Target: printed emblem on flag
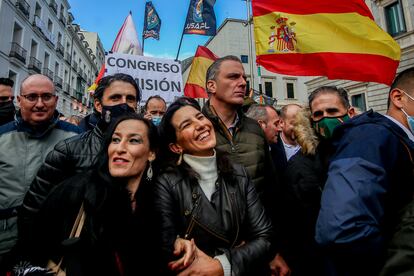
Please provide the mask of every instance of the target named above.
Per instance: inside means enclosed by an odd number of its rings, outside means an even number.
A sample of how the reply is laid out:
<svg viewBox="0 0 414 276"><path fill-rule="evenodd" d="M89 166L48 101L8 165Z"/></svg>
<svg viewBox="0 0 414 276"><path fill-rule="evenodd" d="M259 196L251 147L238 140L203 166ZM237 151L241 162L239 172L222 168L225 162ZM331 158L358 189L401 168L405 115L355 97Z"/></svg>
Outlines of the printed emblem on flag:
<svg viewBox="0 0 414 276"><path fill-rule="evenodd" d="M159 20L157 15L154 12L154 8L152 7L150 7L147 17L148 27L150 30L155 28L159 24Z"/></svg>
<svg viewBox="0 0 414 276"><path fill-rule="evenodd" d="M203 22L203 0L198 0L194 8L193 15L193 20L198 23Z"/></svg>
<svg viewBox="0 0 414 276"><path fill-rule="evenodd" d="M287 18L278 13L275 18L275 25L270 26L271 32L271 36L270 34L269 39L268 43L269 45L268 53L283 52L296 52L297 49L296 44L297 46L296 34L294 28L297 22L289 22L288 16Z"/></svg>

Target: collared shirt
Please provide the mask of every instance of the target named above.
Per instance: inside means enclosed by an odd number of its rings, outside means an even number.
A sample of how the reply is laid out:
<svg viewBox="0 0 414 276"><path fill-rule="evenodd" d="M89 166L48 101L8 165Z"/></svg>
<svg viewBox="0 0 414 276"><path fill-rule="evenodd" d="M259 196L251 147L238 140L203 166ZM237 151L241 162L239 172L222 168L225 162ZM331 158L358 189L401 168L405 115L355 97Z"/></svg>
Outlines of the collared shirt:
<svg viewBox="0 0 414 276"><path fill-rule="evenodd" d="M240 120L238 113L236 113L236 116L233 122L228 128L228 130L233 137L234 133L234 132L236 128L236 126Z"/></svg>
<svg viewBox="0 0 414 276"><path fill-rule="evenodd" d="M388 115L384 115L384 116L392 121L400 127L407 135L410 140L414 142L414 137L413 133L401 123L399 121L392 117Z"/></svg>
<svg viewBox="0 0 414 276"><path fill-rule="evenodd" d="M294 145L290 145L286 143L283 139L282 135L280 135L281 140L283 144L286 155L286 157L287 161L299 151L301 147L298 144Z"/></svg>

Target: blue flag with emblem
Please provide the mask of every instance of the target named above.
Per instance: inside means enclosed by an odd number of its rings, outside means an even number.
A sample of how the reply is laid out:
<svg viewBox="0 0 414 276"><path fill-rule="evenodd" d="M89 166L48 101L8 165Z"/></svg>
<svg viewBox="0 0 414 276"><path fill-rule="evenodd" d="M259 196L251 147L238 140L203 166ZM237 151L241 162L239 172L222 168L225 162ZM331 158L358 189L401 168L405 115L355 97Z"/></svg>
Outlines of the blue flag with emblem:
<svg viewBox="0 0 414 276"><path fill-rule="evenodd" d="M214 9L215 0L191 0L188 12L184 30L184 34L194 34L210 36L214 36L216 33L216 19Z"/></svg>
<svg viewBox="0 0 414 276"><path fill-rule="evenodd" d="M145 11L145 17L144 15L145 20L144 23L143 38L146 39L151 37L155 39L159 40L160 31L161 25L161 20L158 15L151 1L147 1L149 2L146 2Z"/></svg>

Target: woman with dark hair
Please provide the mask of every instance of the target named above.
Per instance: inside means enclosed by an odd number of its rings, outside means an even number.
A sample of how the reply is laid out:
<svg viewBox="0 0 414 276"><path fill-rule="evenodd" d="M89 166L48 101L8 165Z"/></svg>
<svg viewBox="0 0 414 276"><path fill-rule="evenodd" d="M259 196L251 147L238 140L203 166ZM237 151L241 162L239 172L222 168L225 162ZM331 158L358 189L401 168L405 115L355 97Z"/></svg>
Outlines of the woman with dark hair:
<svg viewBox="0 0 414 276"><path fill-rule="evenodd" d="M163 118L160 127L162 142L162 160L165 161L163 171L157 179L155 186L155 211L161 227L161 239L164 265L168 262L169 268L180 275L270 275L268 264L271 258L270 253L271 222L267 216L255 190L242 166L230 163L224 155L214 149L216 141L213 125L200 111L200 107L196 101L183 96L169 106ZM177 236L195 243L196 258L187 263L171 261L182 253L178 250L174 250Z"/></svg>
<svg viewBox="0 0 414 276"><path fill-rule="evenodd" d="M47 198L35 222L34 236L36 240L32 258L34 264L45 266L45 261L51 259L56 263L63 257L62 267L66 269L66 275L144 275L158 275L158 253L156 228L153 223L152 200L152 189L151 180L153 176L152 162L155 158L158 144L158 135L156 127L150 122L138 114L129 114L121 117L109 126L101 154L98 157L96 168L68 179L56 187ZM79 238L68 239L70 233L82 204L84 209L85 219Z"/></svg>

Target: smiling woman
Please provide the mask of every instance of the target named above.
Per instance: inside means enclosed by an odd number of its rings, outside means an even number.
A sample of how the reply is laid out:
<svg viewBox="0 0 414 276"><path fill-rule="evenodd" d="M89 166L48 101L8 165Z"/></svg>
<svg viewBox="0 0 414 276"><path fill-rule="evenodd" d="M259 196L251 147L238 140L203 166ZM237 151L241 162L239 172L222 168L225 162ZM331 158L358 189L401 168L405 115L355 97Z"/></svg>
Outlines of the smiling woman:
<svg viewBox="0 0 414 276"><path fill-rule="evenodd" d="M82 173L66 180L55 188L46 200L37 218L33 232L34 237L33 242L25 246L33 264L45 266L47 260L52 258L56 264L63 255L63 267L66 271L66 275L142 275L143 271L151 271L150 275L158 275L157 255L158 247L156 246L157 237L153 221L152 202L152 190L151 179L153 174L152 161L154 161L158 143L157 129L151 122L136 114L129 114L117 119L108 129L101 153L98 157L95 167L90 171ZM82 203L84 207L86 219L79 238L67 240Z"/></svg>
<svg viewBox="0 0 414 276"><path fill-rule="evenodd" d="M215 150L216 136L212 124L200 111L200 107L194 99L182 97L170 105L163 118L160 127L162 141L160 153L165 154L161 158L166 163L155 185L155 214L161 229L161 239L163 255L163 264L176 273L181 272L186 275L271 275L267 265L270 260L270 238L272 230L271 222L267 216L254 188L242 166L230 163L223 154ZM189 240L194 243L195 259L189 258L181 250L177 250L176 243L182 240ZM176 260L178 254L181 258Z"/></svg>

